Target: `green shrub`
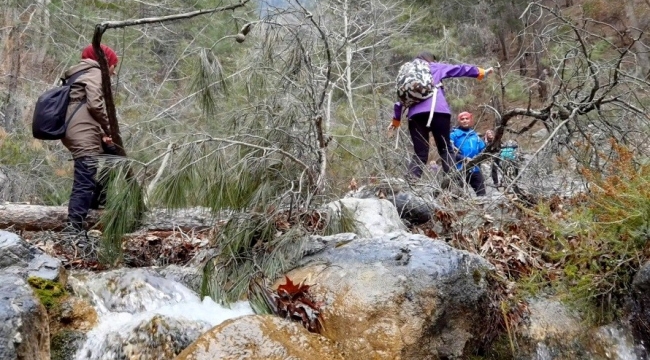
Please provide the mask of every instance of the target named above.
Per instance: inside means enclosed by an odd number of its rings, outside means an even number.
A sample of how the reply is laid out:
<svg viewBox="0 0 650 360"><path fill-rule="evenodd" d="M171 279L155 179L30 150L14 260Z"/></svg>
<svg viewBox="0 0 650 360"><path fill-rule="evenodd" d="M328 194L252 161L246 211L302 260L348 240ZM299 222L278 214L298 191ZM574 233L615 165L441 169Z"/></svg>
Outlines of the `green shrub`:
<svg viewBox="0 0 650 360"><path fill-rule="evenodd" d="M554 216L546 209L539 214L549 228L555 228L557 236L549 240L546 249L548 261L553 263L558 271L548 273L540 277L538 271L534 276L545 278L548 283L567 291L568 299L583 309L592 309L585 314L596 322L610 321L621 309L633 277L649 254L648 240L650 236L650 165L638 163L629 149L612 142L616 157L605 172L583 168L582 173L590 185L590 193L575 199L573 208Z"/></svg>

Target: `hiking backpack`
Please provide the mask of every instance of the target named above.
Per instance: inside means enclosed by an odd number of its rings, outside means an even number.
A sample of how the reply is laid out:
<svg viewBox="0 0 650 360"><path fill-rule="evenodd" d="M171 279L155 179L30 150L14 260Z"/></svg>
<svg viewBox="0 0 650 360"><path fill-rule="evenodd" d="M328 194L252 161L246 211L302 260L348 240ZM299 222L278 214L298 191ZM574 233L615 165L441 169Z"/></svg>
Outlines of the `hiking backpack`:
<svg viewBox="0 0 650 360"><path fill-rule="evenodd" d="M85 102L85 98L76 108L69 118L66 118L67 111L70 99L70 93L71 87L78 77L82 75L86 71L79 71L67 79L61 78L62 85L46 91L38 99L36 103L33 115L32 128L32 133L34 138L42 140L57 140L65 137L68 122Z"/></svg>
<svg viewBox="0 0 650 360"><path fill-rule="evenodd" d="M517 150L518 146L517 144L509 140L501 147L500 152L500 158L506 160L514 161L518 159L518 154Z"/></svg>
<svg viewBox="0 0 650 360"><path fill-rule="evenodd" d="M433 96L437 87L434 83L429 64L426 60L416 59L402 65L399 70L396 80L396 90L398 99L405 107L409 107Z"/></svg>

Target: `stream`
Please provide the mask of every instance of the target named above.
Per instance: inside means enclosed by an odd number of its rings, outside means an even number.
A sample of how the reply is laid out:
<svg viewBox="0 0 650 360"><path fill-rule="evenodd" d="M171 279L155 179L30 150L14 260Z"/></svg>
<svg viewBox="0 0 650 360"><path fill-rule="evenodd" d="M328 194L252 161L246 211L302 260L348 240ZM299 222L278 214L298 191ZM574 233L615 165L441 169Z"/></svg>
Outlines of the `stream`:
<svg viewBox="0 0 650 360"><path fill-rule="evenodd" d="M238 302L227 308L216 303L207 296L202 301L197 294L180 283L166 279L146 269L121 269L99 274L86 273L72 274L69 281L76 294L88 300L97 311L98 323L87 335L85 341L75 355L75 360L116 360L138 358L159 358L170 359L206 331L226 320L254 313L247 302Z"/></svg>

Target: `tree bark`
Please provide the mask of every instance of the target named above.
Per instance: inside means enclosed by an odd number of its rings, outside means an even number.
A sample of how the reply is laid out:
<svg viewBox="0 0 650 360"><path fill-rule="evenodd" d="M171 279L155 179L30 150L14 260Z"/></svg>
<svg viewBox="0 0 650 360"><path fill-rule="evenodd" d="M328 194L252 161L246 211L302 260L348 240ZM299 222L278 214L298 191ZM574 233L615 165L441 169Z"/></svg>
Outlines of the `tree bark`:
<svg viewBox="0 0 650 360"><path fill-rule="evenodd" d="M59 231L64 228L67 220L67 207L61 206L49 206L14 204L0 205L0 229L9 229L27 231ZM154 209L145 215L143 229L154 231L162 231L181 230L186 231L207 229L216 225L221 218L213 216L208 209L200 208L172 210ZM98 224L102 211L91 211L87 219L88 225L101 230L101 225Z"/></svg>
<svg viewBox="0 0 650 360"><path fill-rule="evenodd" d="M637 63L637 76L642 77L650 68L650 58L644 44L641 41L641 34L639 34L640 28L639 23L636 16L636 12L633 1L627 1L625 7L626 13L631 26L626 27L630 32L629 36L633 39L639 38L639 41L635 41L634 46L635 51L636 49Z"/></svg>
<svg viewBox="0 0 650 360"><path fill-rule="evenodd" d="M8 80L6 92L6 96L2 101L4 104L0 106L0 116L4 113L0 126L3 126L5 131L10 132L14 132L15 124L20 117L19 110L17 104L19 79L21 70L21 24L18 12L15 8L7 11L5 18L7 21L9 30L7 38L5 42L5 57L0 59L10 66L4 71L8 71Z"/></svg>

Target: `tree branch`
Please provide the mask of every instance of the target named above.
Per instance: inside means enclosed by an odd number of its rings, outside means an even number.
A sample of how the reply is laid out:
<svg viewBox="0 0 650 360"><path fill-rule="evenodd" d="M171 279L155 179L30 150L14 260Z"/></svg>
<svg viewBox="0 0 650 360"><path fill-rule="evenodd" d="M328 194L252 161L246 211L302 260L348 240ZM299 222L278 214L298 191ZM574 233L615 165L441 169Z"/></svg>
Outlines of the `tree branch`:
<svg viewBox="0 0 650 360"><path fill-rule="evenodd" d="M121 28L131 26L141 25L153 23L158 23L177 20L186 19L201 15L232 10L245 6L250 0L241 0L237 4L209 9L203 9L185 13L156 17L145 18L120 21L106 21L99 24L97 26L101 27L103 33L106 29L113 28Z"/></svg>
<svg viewBox="0 0 650 360"><path fill-rule="evenodd" d="M111 134L109 134L117 148L117 154L121 156L126 156L126 152L124 148L117 119L111 85L110 76L108 70L108 64L104 53L101 47L101 40L105 31L110 28L120 28L139 25L164 22L191 18L200 15L236 9L243 6L251 0L241 0L237 4L209 9L199 10L187 13L171 15L159 17L145 18L122 21L106 21L96 25L92 43L94 51L97 55L102 75L102 86Z"/></svg>

